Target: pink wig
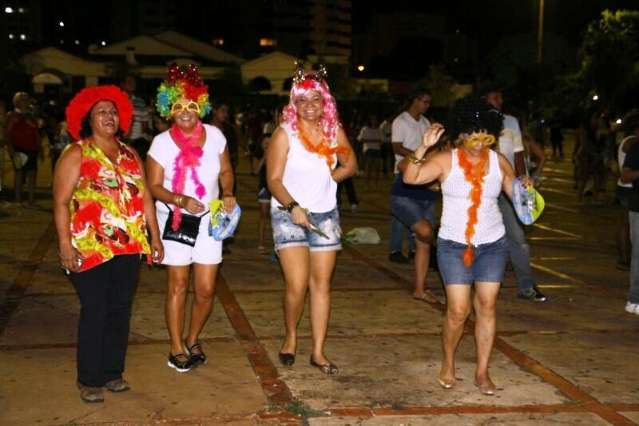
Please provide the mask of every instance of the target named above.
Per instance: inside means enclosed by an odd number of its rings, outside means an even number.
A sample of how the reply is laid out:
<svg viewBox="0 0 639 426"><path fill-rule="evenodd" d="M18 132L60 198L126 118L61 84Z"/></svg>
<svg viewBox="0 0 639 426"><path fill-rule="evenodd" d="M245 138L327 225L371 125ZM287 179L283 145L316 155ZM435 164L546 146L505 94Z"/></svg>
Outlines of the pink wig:
<svg viewBox="0 0 639 426"><path fill-rule="evenodd" d="M283 122L288 123L294 131L297 131L297 109L295 105L295 100L300 96L305 95L312 91L318 91L322 97L323 101L323 110L320 121L324 136L329 141L333 141L336 136L337 129L340 124L335 100L331 94L327 84L314 74L307 74L302 81L292 83L289 102L283 109Z"/></svg>

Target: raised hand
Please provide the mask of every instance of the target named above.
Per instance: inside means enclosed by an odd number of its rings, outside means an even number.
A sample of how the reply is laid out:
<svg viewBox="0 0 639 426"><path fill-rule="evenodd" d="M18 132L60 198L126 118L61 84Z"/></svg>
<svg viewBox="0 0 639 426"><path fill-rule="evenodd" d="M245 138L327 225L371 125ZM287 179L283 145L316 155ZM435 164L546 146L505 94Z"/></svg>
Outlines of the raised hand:
<svg viewBox="0 0 639 426"><path fill-rule="evenodd" d="M429 148L436 144L446 129L439 123L435 123L428 128L424 134L422 144L425 148Z"/></svg>

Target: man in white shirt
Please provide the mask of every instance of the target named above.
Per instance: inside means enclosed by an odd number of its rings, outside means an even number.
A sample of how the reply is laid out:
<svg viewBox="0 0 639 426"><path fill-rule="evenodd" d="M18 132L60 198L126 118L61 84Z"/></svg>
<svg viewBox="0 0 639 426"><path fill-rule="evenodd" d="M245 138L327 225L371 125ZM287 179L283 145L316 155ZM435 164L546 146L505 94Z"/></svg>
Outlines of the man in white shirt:
<svg viewBox="0 0 639 426"><path fill-rule="evenodd" d="M433 303L437 301L436 297L426 289L426 282L430 261L430 253L435 224L435 204L440 195L424 185L409 185L402 182L402 177L397 168L397 164L406 156L413 155L414 151L421 145L423 136L431 123L422 115L429 109L431 101L431 95L428 90L421 88L416 90L410 95L407 109L394 119L392 126L391 139L396 161L395 166L395 179L391 189L391 208L392 216L390 244L391 253L389 257L391 261L401 256L403 228L408 228L415 238L415 254L414 258L415 272L415 285L413 297Z"/></svg>
<svg viewBox="0 0 639 426"><path fill-rule="evenodd" d="M515 273L518 287L517 297L528 300L542 302L548 300L537 288L530 265L530 249L522 226L518 220L512 204L502 193L499 199L499 206L502 214L508 242L510 259ZM498 142L498 150L508 159L518 177L526 174L521 130L517 119L510 115L504 114L503 129ZM496 86L490 85L480 89L480 94L488 104L501 112L503 101L501 89Z"/></svg>

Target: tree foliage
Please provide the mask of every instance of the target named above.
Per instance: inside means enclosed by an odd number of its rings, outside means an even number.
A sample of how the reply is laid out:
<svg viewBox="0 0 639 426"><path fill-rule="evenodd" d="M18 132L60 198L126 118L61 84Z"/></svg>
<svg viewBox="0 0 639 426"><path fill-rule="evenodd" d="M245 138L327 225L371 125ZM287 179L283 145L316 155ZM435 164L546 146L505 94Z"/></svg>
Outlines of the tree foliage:
<svg viewBox="0 0 639 426"><path fill-rule="evenodd" d="M585 87L595 91L601 100L613 110L621 111L629 108L639 92L639 12L624 10L614 11L604 10L600 19L591 23L586 31L581 48L581 63L580 76Z"/></svg>

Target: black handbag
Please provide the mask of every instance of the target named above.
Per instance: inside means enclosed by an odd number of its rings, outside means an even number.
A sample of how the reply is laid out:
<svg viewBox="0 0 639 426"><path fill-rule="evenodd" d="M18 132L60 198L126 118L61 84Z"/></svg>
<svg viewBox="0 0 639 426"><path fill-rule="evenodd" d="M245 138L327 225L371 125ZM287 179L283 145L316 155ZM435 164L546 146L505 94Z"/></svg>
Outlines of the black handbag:
<svg viewBox="0 0 639 426"><path fill-rule="evenodd" d="M202 219L208 212L208 211L199 216L182 213L180 225L177 230L174 231L171 226L173 221L174 213L169 207L169 214L165 224L164 231L162 237L163 240L173 241L193 247L195 244L199 231L200 224Z"/></svg>

